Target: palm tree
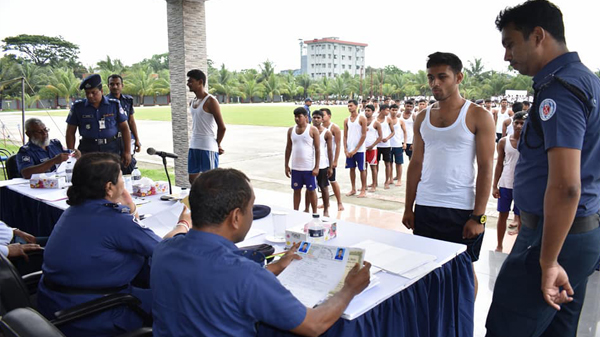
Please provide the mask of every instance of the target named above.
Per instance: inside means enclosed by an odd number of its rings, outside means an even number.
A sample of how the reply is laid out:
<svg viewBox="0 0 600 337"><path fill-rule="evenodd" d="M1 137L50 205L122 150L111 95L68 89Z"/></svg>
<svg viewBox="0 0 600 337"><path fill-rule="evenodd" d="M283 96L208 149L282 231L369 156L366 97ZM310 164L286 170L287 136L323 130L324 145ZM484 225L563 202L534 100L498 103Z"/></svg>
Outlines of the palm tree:
<svg viewBox="0 0 600 337"><path fill-rule="evenodd" d="M389 97L397 93L398 93L398 88L394 85L389 83L385 83L382 87L382 94L387 97Z"/></svg>
<svg viewBox="0 0 600 337"><path fill-rule="evenodd" d="M275 95L280 95L281 91L281 89L280 91L281 85L280 78L276 75L272 73L271 73L269 77L264 81L263 80L262 84L264 88L264 93L267 97L267 101L270 99L272 103Z"/></svg>
<svg viewBox="0 0 600 337"><path fill-rule="evenodd" d="M148 95L155 95L155 90L154 83L158 77L158 76L153 70L150 66L145 66L141 65L134 68L127 72L125 77L127 80L125 83L123 90L124 93L133 95L137 95L139 98L140 105L144 106L144 97Z"/></svg>
<svg viewBox="0 0 600 337"><path fill-rule="evenodd" d="M481 78L484 68L481 58L474 58L474 61L468 61L469 65L469 67L465 69L467 74L470 76L474 77L477 81L482 81L482 76Z"/></svg>
<svg viewBox="0 0 600 337"><path fill-rule="evenodd" d="M290 99L294 99L294 97L302 92L303 88L296 83L296 79L293 75L288 73L285 77L284 75L284 80L282 84L281 92L284 96L285 95L289 96Z"/></svg>
<svg viewBox="0 0 600 337"><path fill-rule="evenodd" d="M342 76L338 76L332 81L331 86L331 93L335 95L338 100L341 100L343 96L347 95L347 83L343 78Z"/></svg>
<svg viewBox="0 0 600 337"><path fill-rule="evenodd" d="M496 96L500 95L504 92L507 87L509 80L507 73L500 73L492 71L489 77L485 82L482 88L483 92L486 96Z"/></svg>
<svg viewBox="0 0 600 337"><path fill-rule="evenodd" d="M259 65L260 71L260 77L258 78L258 82L262 82L270 78L271 75L274 74L274 63L270 61L268 59Z"/></svg>
<svg viewBox="0 0 600 337"><path fill-rule="evenodd" d="M49 84L45 88L52 93L56 97L64 98L68 106L70 98L78 93L78 88L80 84L80 80L76 78L72 70L68 68L55 68L51 73L48 79Z"/></svg>
<svg viewBox="0 0 600 337"><path fill-rule="evenodd" d="M531 94L533 82L532 77L524 75L518 74L517 76L513 77L510 81L508 85L511 89L516 90L527 90L529 96Z"/></svg>
<svg viewBox="0 0 600 337"><path fill-rule="evenodd" d="M14 82L5 82L18 77L18 65L15 60L5 56L0 59L0 111L2 111L2 106L4 94L5 90L9 89Z"/></svg>
<svg viewBox="0 0 600 337"><path fill-rule="evenodd" d="M263 88L262 84L258 83L257 80L258 75L256 70L253 69L245 70L245 71L239 75L239 85L240 95L244 99L248 98L250 103L253 103L253 97L263 95Z"/></svg>
<svg viewBox="0 0 600 337"><path fill-rule="evenodd" d="M427 73L423 70L419 70L416 74L413 75L413 82L420 95L423 96L427 95L427 94L429 90L429 82L427 77Z"/></svg>
<svg viewBox="0 0 600 337"><path fill-rule="evenodd" d="M25 78L25 90L28 94L32 95L36 94L38 89L46 80L48 71L46 67L39 66L34 63L26 62L17 65L17 68L21 75L21 76Z"/></svg>
<svg viewBox="0 0 600 337"><path fill-rule="evenodd" d="M308 89L309 88L312 81L311 80L308 74L302 74L296 77L296 78L298 85L302 87L303 89L303 94L304 98L306 98Z"/></svg>
<svg viewBox="0 0 600 337"><path fill-rule="evenodd" d="M216 83L211 83L210 89L210 93L215 94L215 93L225 95L225 102L228 103L230 102L230 97L239 95L239 91L238 89L239 83L237 83L236 79L233 72L228 71L222 63L220 70L216 74Z"/></svg>
<svg viewBox="0 0 600 337"><path fill-rule="evenodd" d="M124 72L125 68L121 60L117 59L112 60L112 59L107 55L105 60L104 60L97 62L97 65L96 70L100 71L105 70L106 72L110 72L112 74L120 74Z"/></svg>

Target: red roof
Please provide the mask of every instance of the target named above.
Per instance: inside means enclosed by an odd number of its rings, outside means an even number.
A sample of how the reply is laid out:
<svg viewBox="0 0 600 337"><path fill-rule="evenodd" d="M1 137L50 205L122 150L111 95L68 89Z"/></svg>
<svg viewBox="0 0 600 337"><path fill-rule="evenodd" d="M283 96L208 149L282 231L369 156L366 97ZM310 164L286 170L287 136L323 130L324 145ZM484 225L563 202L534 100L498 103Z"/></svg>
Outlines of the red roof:
<svg viewBox="0 0 600 337"><path fill-rule="evenodd" d="M305 40L304 42L305 44L320 43L333 43L344 44L349 45L366 47L369 44L362 43L345 41L327 38L322 39Z"/></svg>

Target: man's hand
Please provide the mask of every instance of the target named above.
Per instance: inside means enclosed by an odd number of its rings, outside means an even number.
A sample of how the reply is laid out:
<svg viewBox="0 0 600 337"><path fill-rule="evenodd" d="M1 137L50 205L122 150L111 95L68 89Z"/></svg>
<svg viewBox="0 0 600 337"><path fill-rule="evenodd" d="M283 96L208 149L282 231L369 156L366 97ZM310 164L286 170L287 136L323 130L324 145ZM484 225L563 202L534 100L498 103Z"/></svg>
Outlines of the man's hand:
<svg viewBox="0 0 600 337"><path fill-rule="evenodd" d="M301 242L296 242L298 243L293 244L291 248L276 262L268 265L267 268L277 276L294 260L300 260L303 258L295 253L298 249Z"/></svg>
<svg viewBox="0 0 600 337"><path fill-rule="evenodd" d="M70 155L76 159L78 159L82 156L81 152L77 149L74 149L72 154Z"/></svg>
<svg viewBox="0 0 600 337"><path fill-rule="evenodd" d="M312 175L316 177L317 175L318 177L319 170L318 165L317 167L313 169L312 174Z"/></svg>
<svg viewBox="0 0 600 337"><path fill-rule="evenodd" d="M346 277L344 284L344 288L348 288L354 296L359 294L369 285L370 281L370 270L371 264L365 260L363 267L361 269L358 263L352 268Z"/></svg>
<svg viewBox="0 0 600 337"><path fill-rule="evenodd" d="M346 149L344 152L345 152L345 156L348 158L349 158L353 157L350 155L350 151L349 153Z"/></svg>
<svg viewBox="0 0 600 337"><path fill-rule="evenodd" d="M333 172L333 170L330 166L327 170L327 176L328 178L332 176Z"/></svg>
<svg viewBox="0 0 600 337"><path fill-rule="evenodd" d="M333 162L331 166L332 170L337 168L337 162Z"/></svg>
<svg viewBox="0 0 600 337"><path fill-rule="evenodd" d="M132 158L130 153L123 152L122 157L122 161L124 166L126 167L130 165L131 163Z"/></svg>
<svg viewBox="0 0 600 337"><path fill-rule="evenodd" d="M407 146L406 143L403 143L402 146L403 150L406 150Z"/></svg>
<svg viewBox="0 0 600 337"><path fill-rule="evenodd" d="M414 226L415 216L413 211L408 209L405 209L404 216L403 214L402 222L408 230L409 229L414 229Z"/></svg>
<svg viewBox="0 0 600 337"><path fill-rule="evenodd" d="M192 224L191 213L185 205L183 205L183 208L179 218L178 221L185 221L191 226Z"/></svg>
<svg viewBox="0 0 600 337"><path fill-rule="evenodd" d="M28 243L36 243L36 240L34 236L26 232L22 231L18 229L16 229L13 231L14 235L15 235L21 238L27 242Z"/></svg>
<svg viewBox="0 0 600 337"><path fill-rule="evenodd" d="M224 150L219 144L218 150L218 154L220 155L224 154Z"/></svg>
<svg viewBox="0 0 600 337"><path fill-rule="evenodd" d="M475 221L471 219L469 219L465 224L463 228L463 239L470 239L474 238L484 232L484 225L480 224Z"/></svg>
<svg viewBox="0 0 600 337"><path fill-rule="evenodd" d="M69 159L70 156L69 153L62 153L58 154L52 159L55 164L59 164Z"/></svg>
<svg viewBox="0 0 600 337"><path fill-rule="evenodd" d="M43 249L37 244L18 244L14 243L16 244L10 244L6 247L8 247L8 257L12 258L15 257L23 257L26 261L30 261L26 252L39 250Z"/></svg>
<svg viewBox="0 0 600 337"><path fill-rule="evenodd" d="M134 149L135 149L134 151L139 153L141 150L141 144L136 138L134 145Z"/></svg>
<svg viewBox="0 0 600 337"><path fill-rule="evenodd" d="M500 194L499 189L500 188L494 187L493 186L492 195L495 199L499 199L500 198Z"/></svg>
<svg viewBox="0 0 600 337"><path fill-rule="evenodd" d="M286 165L285 168L285 173L287 178L290 178L291 176L291 172L290 167Z"/></svg>
<svg viewBox="0 0 600 337"><path fill-rule="evenodd" d="M547 266L541 265L542 276L541 283L541 288L544 300L552 307L557 310L561 310L559 304L571 302L573 299L574 292L569 282L567 273L556 261L555 263ZM561 286L564 290L560 290Z"/></svg>

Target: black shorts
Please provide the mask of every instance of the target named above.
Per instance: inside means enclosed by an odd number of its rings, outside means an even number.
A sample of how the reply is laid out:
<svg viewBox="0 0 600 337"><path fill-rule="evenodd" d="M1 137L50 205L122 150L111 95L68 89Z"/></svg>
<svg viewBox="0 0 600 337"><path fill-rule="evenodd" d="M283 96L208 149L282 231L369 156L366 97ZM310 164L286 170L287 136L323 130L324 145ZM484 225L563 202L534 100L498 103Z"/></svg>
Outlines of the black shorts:
<svg viewBox="0 0 600 337"><path fill-rule="evenodd" d="M392 158L391 147L386 147L380 148L378 147L377 149L378 161L380 161L382 160L387 163L391 163L392 162Z"/></svg>
<svg viewBox="0 0 600 337"><path fill-rule="evenodd" d="M332 175L327 179L331 182L335 182L336 180L336 168L333 168L332 171Z"/></svg>
<svg viewBox="0 0 600 337"><path fill-rule="evenodd" d="M473 262L478 261L483 239L484 233L472 239L463 239L462 236L464 226L473 211L469 210L461 210L449 208L427 206L415 205L415 226L413 234L451 242L459 243L467 245L467 251Z"/></svg>
<svg viewBox="0 0 600 337"><path fill-rule="evenodd" d="M327 175L327 173L328 169L319 169L319 172L317 176L317 184L321 189L325 188L329 186L329 181Z"/></svg>

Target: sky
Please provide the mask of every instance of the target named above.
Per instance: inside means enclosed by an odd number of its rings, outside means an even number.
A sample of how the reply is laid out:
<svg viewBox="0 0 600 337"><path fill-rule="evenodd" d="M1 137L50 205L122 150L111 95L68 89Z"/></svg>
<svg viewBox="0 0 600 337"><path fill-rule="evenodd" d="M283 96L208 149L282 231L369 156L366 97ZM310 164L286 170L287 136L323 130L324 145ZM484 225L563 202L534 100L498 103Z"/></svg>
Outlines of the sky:
<svg viewBox="0 0 600 337"><path fill-rule="evenodd" d="M483 60L484 70L506 71L508 65L503 59L503 51L500 41L500 33L495 29L494 20L500 9L522 2L515 0L417 0L411 1L365 0L211 0L206 2L207 55L218 68L222 63L230 70L256 68L266 60L273 61L276 71L300 68L300 52L299 39L306 40L325 37L338 37L342 40L366 43L366 65L377 68L392 64L403 70L417 71L424 68L427 56L436 51L452 52L458 55L466 65L477 57ZM166 0L114 0L92 1L68 0L0 0L0 39L21 34L59 36L80 46L80 59L85 66L93 66L108 55L129 65L156 54L168 52ZM567 45L571 51L578 51L583 62L594 71L600 69L600 47L596 43L599 25L600 1L568 0L554 0L564 15Z"/></svg>

